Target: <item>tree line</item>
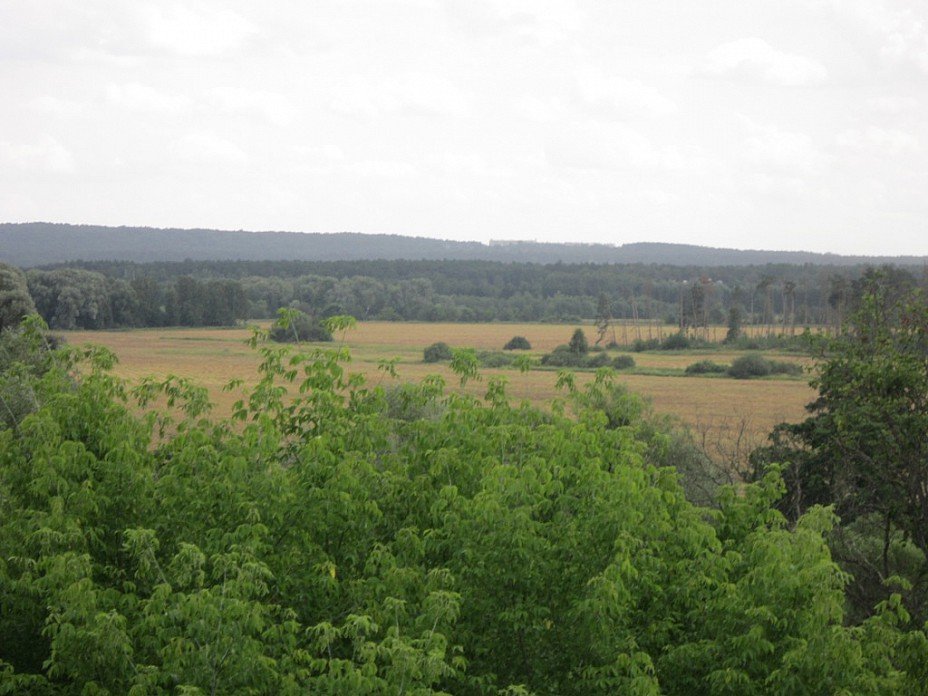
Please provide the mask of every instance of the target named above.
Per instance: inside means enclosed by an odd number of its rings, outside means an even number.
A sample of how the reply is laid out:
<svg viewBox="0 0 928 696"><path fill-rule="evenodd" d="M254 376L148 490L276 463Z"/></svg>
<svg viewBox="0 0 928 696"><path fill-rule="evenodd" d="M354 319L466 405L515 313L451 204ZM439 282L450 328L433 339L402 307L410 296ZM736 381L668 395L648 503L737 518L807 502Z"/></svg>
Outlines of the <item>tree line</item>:
<svg viewBox="0 0 928 696"><path fill-rule="evenodd" d="M437 321L581 321L606 318L625 327L639 327L665 324L697 335L710 325L758 325L769 335L792 334L805 325L838 327L852 308L868 267L837 270L811 266L720 267L708 269L680 266L564 264L510 264L477 261L189 262L175 263L90 262L72 266L26 270L25 279L31 298L42 317L54 328L103 328L145 326L227 326L247 318L271 318L280 307L295 307L317 318L346 314L362 319ZM904 268L884 267L881 272L900 288L923 284L926 276Z"/></svg>
<svg viewBox="0 0 928 696"><path fill-rule="evenodd" d="M170 326L230 326L254 315L241 282L231 279L199 279L181 275L169 282L159 283L145 275L126 280L79 268L64 268L52 270L30 270L24 273L12 267L0 264L0 313L5 316L0 325L17 323L27 311L36 311L52 328L64 330Z"/></svg>

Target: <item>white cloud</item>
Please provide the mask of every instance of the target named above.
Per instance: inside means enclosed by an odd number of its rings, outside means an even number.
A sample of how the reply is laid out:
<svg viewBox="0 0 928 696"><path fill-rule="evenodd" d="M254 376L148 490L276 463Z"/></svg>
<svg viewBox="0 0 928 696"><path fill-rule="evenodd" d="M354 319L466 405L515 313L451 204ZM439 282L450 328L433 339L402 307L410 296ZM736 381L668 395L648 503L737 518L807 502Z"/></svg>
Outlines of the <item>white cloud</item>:
<svg viewBox="0 0 928 696"><path fill-rule="evenodd" d="M828 74L824 65L807 57L777 50L761 38L745 38L719 45L708 54L701 70L703 74L720 77L762 80L775 85L794 87L815 85L824 82Z"/></svg>
<svg viewBox="0 0 928 696"><path fill-rule="evenodd" d="M156 112L165 113L180 113L190 106L190 100L184 96L165 92L153 87L136 82L121 84L109 84L106 89L106 99L111 105L133 111L148 113Z"/></svg>
<svg viewBox="0 0 928 696"><path fill-rule="evenodd" d="M448 117L463 117L470 111L467 96L452 81L431 73L421 72L405 72L387 80L380 81L366 80L358 75L352 75L335 85L335 95L329 105L337 112L372 119L403 110L415 111Z"/></svg>
<svg viewBox="0 0 928 696"><path fill-rule="evenodd" d="M65 118L73 118L85 116L91 112L91 105L85 102L62 98L48 94L44 94L33 99L28 103L29 107L39 112Z"/></svg>
<svg viewBox="0 0 928 696"><path fill-rule="evenodd" d="M192 9L189 4L174 3L170 4L148 4L142 8L142 15L147 27L148 39L153 46L174 54L186 56L207 56L220 55L240 46L245 40L257 32L255 25L236 13L220 7Z"/></svg>
<svg viewBox="0 0 928 696"><path fill-rule="evenodd" d="M263 90L252 90L239 87L224 87L211 90L209 94L212 101L225 111L231 112L254 113L258 114L272 124L278 126L285 126L292 123L296 115L297 111L290 99L280 93Z"/></svg>
<svg viewBox="0 0 928 696"><path fill-rule="evenodd" d="M606 75L594 68L583 68L576 73L577 89L582 100L591 106L605 109L609 113L618 117L639 116L668 116L674 114L677 109L676 104L654 88L637 80L629 79L616 75Z"/></svg>
<svg viewBox="0 0 928 696"><path fill-rule="evenodd" d="M895 129L887 129L871 126L865 129L848 129L836 135L836 144L843 149L860 152L870 152L880 155L896 155L904 153L917 151L919 147L919 139L910 133Z"/></svg>
<svg viewBox="0 0 928 696"><path fill-rule="evenodd" d="M745 140L745 155L748 161L763 171L780 176L784 175L798 177L816 173L828 164L829 157L808 134L782 130L770 124L758 124L748 123L750 135Z"/></svg>
<svg viewBox="0 0 928 696"><path fill-rule="evenodd" d="M402 103L415 109L444 116L461 117L466 115L468 110L468 101L463 92L450 80L431 73L421 72L412 72L404 75L394 87Z"/></svg>
<svg viewBox="0 0 928 696"><path fill-rule="evenodd" d="M911 96L886 95L888 96L875 97L868 100L868 105L873 111L881 114L894 115L918 111L920 103L919 100Z"/></svg>
<svg viewBox="0 0 928 696"><path fill-rule="evenodd" d="M889 64L910 63L923 72L928 73L928 19L923 2L887 2L883 0L831 0L838 13L852 16L868 31L877 33L880 37L879 56Z"/></svg>
<svg viewBox="0 0 928 696"><path fill-rule="evenodd" d="M389 160L368 159L348 164L344 167L345 171L365 177L391 179L415 177L420 171L411 164L403 161Z"/></svg>
<svg viewBox="0 0 928 696"><path fill-rule="evenodd" d="M549 138L545 148L546 159L551 166L580 169L627 170L654 169L673 170L682 168L684 162L675 151L658 148L642 133L622 123L597 124L592 122L578 122L563 126Z"/></svg>
<svg viewBox="0 0 928 696"><path fill-rule="evenodd" d="M0 141L0 162L5 166L22 170L43 173L71 173L75 168L75 160L70 151L56 139L50 136L45 136L33 142L16 142Z"/></svg>
<svg viewBox="0 0 928 696"><path fill-rule="evenodd" d="M507 172L489 164L486 157L476 152L464 152L446 151L431 160L433 164L437 169L445 174L456 177L470 177L484 179L484 178L505 176Z"/></svg>
<svg viewBox="0 0 928 696"><path fill-rule="evenodd" d="M527 42L548 48L568 41L583 29L587 17L574 0L509 0L504 3L493 0L469 0L465 3L458 0L445 0L442 4L448 16L459 26L470 32L487 35L510 35Z"/></svg>
<svg viewBox="0 0 928 696"><path fill-rule="evenodd" d="M237 145L231 141L211 133L204 132L189 134L174 142L171 147L171 153L176 158L194 164L242 164L248 161L248 155Z"/></svg>
<svg viewBox="0 0 928 696"><path fill-rule="evenodd" d="M337 145L333 143L325 143L320 145L311 145L307 146L299 145L294 148L294 152L298 157L300 162L310 161L315 162L330 162L341 161L345 159L345 155L341 148Z"/></svg>

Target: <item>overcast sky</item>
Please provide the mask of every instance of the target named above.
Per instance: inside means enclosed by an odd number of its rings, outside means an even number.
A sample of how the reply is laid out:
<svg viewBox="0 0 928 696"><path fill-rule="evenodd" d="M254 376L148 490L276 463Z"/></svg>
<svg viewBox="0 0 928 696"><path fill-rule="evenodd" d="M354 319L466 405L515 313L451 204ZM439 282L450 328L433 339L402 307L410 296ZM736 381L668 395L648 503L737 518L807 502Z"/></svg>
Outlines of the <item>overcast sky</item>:
<svg viewBox="0 0 928 696"><path fill-rule="evenodd" d="M600 242L666 241L744 248L795 249L849 253L928 254L928 0L499 0L308 0L282 1L0 0L0 221L35 221L269 230L385 232L466 240L513 239Z"/></svg>

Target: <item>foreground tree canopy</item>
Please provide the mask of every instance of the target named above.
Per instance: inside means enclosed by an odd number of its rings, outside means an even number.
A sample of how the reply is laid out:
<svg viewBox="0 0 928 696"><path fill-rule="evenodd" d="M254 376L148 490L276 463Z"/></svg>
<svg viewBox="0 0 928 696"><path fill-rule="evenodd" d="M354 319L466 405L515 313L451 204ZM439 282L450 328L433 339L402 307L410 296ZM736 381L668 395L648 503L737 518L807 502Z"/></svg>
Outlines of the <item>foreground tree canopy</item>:
<svg viewBox="0 0 928 696"><path fill-rule="evenodd" d="M767 462L789 462L784 474L788 490L780 504L782 511L794 520L814 505L831 504L843 520L833 537L832 549L855 580L848 588L857 613L866 616L892 583L901 589L910 612L928 618L928 366L928 301L922 289L895 289L880 273L865 275L866 290L839 337L821 340L820 368L813 382L820 396L807 407L811 416L799 424L782 424L773 434L771 446L754 454L761 471Z"/></svg>
<svg viewBox="0 0 928 696"><path fill-rule="evenodd" d="M58 693L637 694L925 693L928 640L893 594L865 622L846 626L844 587L848 578L833 561L823 537L836 521L827 508L812 506L791 526L774 506L784 487L776 471L739 492L725 488L712 511L688 503L675 470L654 464L670 439L639 419L635 398L610 383L608 372L546 413L508 402L503 381L489 381L485 400L445 392L441 378L385 389L350 373L346 351L271 345L254 339L263 366L260 384L244 392L230 419L209 418L204 391L182 380L147 381L131 392L108 372L114 357L99 349L48 348L35 321L3 340L19 345L0 366L4 385L29 392L25 408L0 429L0 693ZM475 378L459 359L461 377ZM385 383L395 367L384 363Z"/></svg>

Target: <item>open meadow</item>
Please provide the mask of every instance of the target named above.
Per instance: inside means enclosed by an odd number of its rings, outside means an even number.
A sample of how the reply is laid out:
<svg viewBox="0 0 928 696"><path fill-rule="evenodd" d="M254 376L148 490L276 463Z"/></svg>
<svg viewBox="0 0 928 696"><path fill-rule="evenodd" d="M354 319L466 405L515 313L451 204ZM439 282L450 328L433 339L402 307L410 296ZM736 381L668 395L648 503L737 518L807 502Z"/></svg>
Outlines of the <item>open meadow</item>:
<svg viewBox="0 0 928 696"><path fill-rule="evenodd" d="M728 364L740 353L722 350L633 352L636 366L632 371L616 373L616 380L649 399L657 413L673 415L692 428L696 437L705 441L708 450L723 451L760 444L775 423L802 419L805 405L815 396L805 376L742 380L720 377L683 376L682 371L688 364L705 359ZM207 388L219 414L227 415L239 394L221 389L232 378L241 378L247 384L256 378L257 356L245 343L251 332L246 328L158 328L121 331L75 331L64 334L72 344L94 343L110 348L119 358L115 373L132 383L146 376L164 377L171 374L189 378ZM531 354L537 357L569 339L575 324L531 324L408 323L365 321L335 340L345 342L352 352L351 370L362 373L372 384L393 381L377 368L381 360L397 358L396 370L400 381L418 381L430 374L443 375L452 388L458 382L445 363L423 363L422 350L439 339L454 347L473 347L479 350L499 350L513 335L524 335L532 344ZM534 369L524 374L513 368L481 369L484 380L467 384L467 392L481 395L488 376L505 375L511 399L541 405L560 395L555 386L557 369ZM767 352L778 359L808 364L808 357ZM578 372L579 385L592 378L591 372Z"/></svg>

